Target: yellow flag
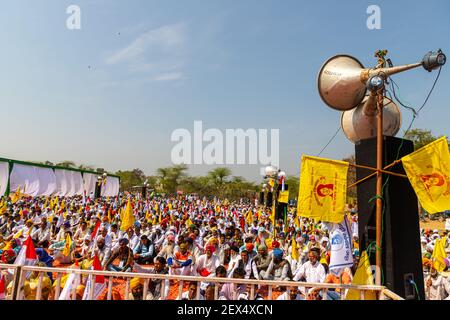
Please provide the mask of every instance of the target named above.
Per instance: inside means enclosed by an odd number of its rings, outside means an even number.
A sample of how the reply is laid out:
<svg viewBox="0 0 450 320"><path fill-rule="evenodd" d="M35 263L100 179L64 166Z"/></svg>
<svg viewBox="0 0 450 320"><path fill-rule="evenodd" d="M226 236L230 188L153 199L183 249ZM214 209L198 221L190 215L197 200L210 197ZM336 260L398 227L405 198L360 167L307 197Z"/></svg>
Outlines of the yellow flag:
<svg viewBox="0 0 450 320"><path fill-rule="evenodd" d="M271 187L273 188L275 184L275 180L272 178L271 178L268 183L270 186Z"/></svg>
<svg viewBox="0 0 450 320"><path fill-rule="evenodd" d="M297 214L295 214L294 218L294 222L293 222L297 229L298 229L302 228L300 226L299 218Z"/></svg>
<svg viewBox="0 0 450 320"><path fill-rule="evenodd" d="M296 240L293 236L292 241L292 251L291 255L294 260L298 260L299 256L297 244Z"/></svg>
<svg viewBox="0 0 450 320"><path fill-rule="evenodd" d="M278 202L281 203L288 203L289 197L289 191L287 190L283 191L280 191L278 198Z"/></svg>
<svg viewBox="0 0 450 320"><path fill-rule="evenodd" d="M273 225L275 225L275 215L276 211L275 210L275 205L274 207L273 205L271 214L270 219Z"/></svg>
<svg viewBox="0 0 450 320"><path fill-rule="evenodd" d="M158 223L161 223L162 219L162 210L161 212L160 210L159 215Z"/></svg>
<svg viewBox="0 0 450 320"><path fill-rule="evenodd" d="M348 162L332 160L321 158L303 155L300 177L300 183L297 212L301 216L321 220L326 222L341 223L344 217L344 213L346 198Z"/></svg>
<svg viewBox="0 0 450 320"><path fill-rule="evenodd" d="M446 241L446 237L444 237L438 241L436 241L432 255L433 264L434 270L435 268L438 272L442 272L446 268L446 264L444 258L445 260L447 256L445 250Z"/></svg>
<svg viewBox="0 0 450 320"><path fill-rule="evenodd" d="M361 255L358 267L352 281L352 285L374 285L374 281L369 260L368 256L366 251L363 251ZM353 289L349 289L346 296L346 300L360 300L360 291ZM376 300L376 293L372 291L365 291L365 300Z"/></svg>
<svg viewBox="0 0 450 320"><path fill-rule="evenodd" d="M22 195L21 191L20 186L19 186L15 193L12 195L11 200L12 203L16 203L22 196Z"/></svg>
<svg viewBox="0 0 450 320"><path fill-rule="evenodd" d="M12 242L15 240L10 240L12 241L8 241L5 246L2 250L3 250L3 252L8 250L11 249L12 249Z"/></svg>
<svg viewBox="0 0 450 320"><path fill-rule="evenodd" d="M49 197L47 196L44 198L46 199L44 204L44 208L47 208L48 207Z"/></svg>
<svg viewBox="0 0 450 320"><path fill-rule="evenodd" d="M0 215L2 215L6 212L7 208L7 207L6 203L2 203L2 205L0 205Z"/></svg>
<svg viewBox="0 0 450 320"><path fill-rule="evenodd" d="M135 219L132 208L131 203L131 199L129 199L124 213L123 212L123 216L120 229L123 231L127 231L130 227L132 227L135 221Z"/></svg>
<svg viewBox="0 0 450 320"><path fill-rule="evenodd" d="M269 238L265 239L265 244L266 246L269 250L273 248L272 247L273 238Z"/></svg>
<svg viewBox="0 0 450 320"><path fill-rule="evenodd" d="M422 206L431 214L444 211L450 209L450 155L447 141L445 136L406 156L401 159L404 168L410 182Z"/></svg>
<svg viewBox="0 0 450 320"><path fill-rule="evenodd" d="M15 239L17 239L21 237L23 232L23 229L21 229L12 237Z"/></svg>
<svg viewBox="0 0 450 320"><path fill-rule="evenodd" d="M249 210L246 215L246 220L248 225L251 226L253 223L253 212L250 210Z"/></svg>
<svg viewBox="0 0 450 320"><path fill-rule="evenodd" d="M72 242L72 240L69 234L67 234L66 237L65 245L63 250L62 253L65 256L69 256L71 252Z"/></svg>

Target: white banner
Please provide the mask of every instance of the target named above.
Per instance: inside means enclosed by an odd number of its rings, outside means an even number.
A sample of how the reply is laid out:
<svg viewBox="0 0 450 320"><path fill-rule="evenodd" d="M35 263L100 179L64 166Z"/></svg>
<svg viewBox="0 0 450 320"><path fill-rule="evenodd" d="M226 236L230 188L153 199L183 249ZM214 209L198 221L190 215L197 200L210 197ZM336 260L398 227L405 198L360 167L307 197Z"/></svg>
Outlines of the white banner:
<svg viewBox="0 0 450 320"><path fill-rule="evenodd" d="M10 177L10 192L15 192L20 188L21 193L34 197L39 195L39 187L40 185L38 172L37 167L30 166L19 164L14 163L12 171Z"/></svg>
<svg viewBox="0 0 450 320"><path fill-rule="evenodd" d="M94 196L95 192L95 186L97 181L97 177L95 174L89 173L83 173L83 182L84 190L85 192L87 197L92 196Z"/></svg>
<svg viewBox="0 0 450 320"><path fill-rule="evenodd" d="M97 300L97 299L106 287L106 283L104 282L102 283L94 283L93 295L92 300ZM82 300L89 300L90 291L91 291L92 282L93 275L89 275L88 278L88 280L86 284Z"/></svg>
<svg viewBox="0 0 450 320"><path fill-rule="evenodd" d="M71 300L71 296L72 288L80 283L74 283L80 281L76 281L77 274L73 273L71 273L68 277L65 283L63 290L62 290L58 300Z"/></svg>
<svg viewBox="0 0 450 320"><path fill-rule="evenodd" d="M56 192L56 177L54 172L51 168L35 167L35 168L39 182L39 190L38 195L40 196L44 195L45 196L49 196Z"/></svg>
<svg viewBox="0 0 450 320"><path fill-rule="evenodd" d="M57 187L57 191L56 191L58 196L66 196L68 192L69 184L68 180L66 176L66 170L59 169L55 169L56 183Z"/></svg>
<svg viewBox="0 0 450 320"><path fill-rule="evenodd" d="M117 196L119 192L119 180L117 177L113 177L109 176L106 179L106 183L102 185L101 194L101 196L105 196L106 197L111 196L109 197L116 196Z"/></svg>
<svg viewBox="0 0 450 320"><path fill-rule="evenodd" d="M5 193L7 189L9 174L9 163L7 162L0 162L0 196L3 196Z"/></svg>
<svg viewBox="0 0 450 320"><path fill-rule="evenodd" d="M339 275L345 267L349 267L353 266L352 243L351 233L348 222L345 216L343 222L339 224L335 224L331 233L331 247L330 264L329 268L332 273Z"/></svg>
<svg viewBox="0 0 450 320"><path fill-rule="evenodd" d="M56 178L57 190L58 195L63 196L69 197L77 195L83 195L84 187L83 178L80 172L71 170L57 169L55 171Z"/></svg>

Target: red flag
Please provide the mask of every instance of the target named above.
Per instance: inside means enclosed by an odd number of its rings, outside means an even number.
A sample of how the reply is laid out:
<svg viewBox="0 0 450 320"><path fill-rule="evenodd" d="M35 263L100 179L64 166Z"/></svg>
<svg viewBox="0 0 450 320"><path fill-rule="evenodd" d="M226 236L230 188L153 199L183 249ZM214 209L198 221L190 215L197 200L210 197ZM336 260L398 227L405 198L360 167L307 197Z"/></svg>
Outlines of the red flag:
<svg viewBox="0 0 450 320"><path fill-rule="evenodd" d="M101 224L99 219L98 221L97 219L97 222L92 233L91 239L92 239L93 242L97 234L98 230Z"/></svg>
<svg viewBox="0 0 450 320"><path fill-rule="evenodd" d="M26 254L25 252L26 259L34 260L38 259L34 245L32 240L30 236L28 236L28 237L24 243L23 245L26 246Z"/></svg>
<svg viewBox="0 0 450 320"><path fill-rule="evenodd" d="M244 230L245 224L245 220L243 216L241 216L239 220L240 222L241 229Z"/></svg>
<svg viewBox="0 0 450 320"><path fill-rule="evenodd" d="M14 262L14 264L21 265L34 265L37 261L38 263L38 259L34 245L30 236L28 236Z"/></svg>
<svg viewBox="0 0 450 320"><path fill-rule="evenodd" d="M3 276L4 275L0 275L0 300L4 300L5 296L5 280Z"/></svg>
<svg viewBox="0 0 450 320"><path fill-rule="evenodd" d="M94 256L93 265L93 270L96 270L103 271L102 265L101 264L97 255ZM95 283L104 283L105 281L105 277L103 276L96 276L95 281Z"/></svg>

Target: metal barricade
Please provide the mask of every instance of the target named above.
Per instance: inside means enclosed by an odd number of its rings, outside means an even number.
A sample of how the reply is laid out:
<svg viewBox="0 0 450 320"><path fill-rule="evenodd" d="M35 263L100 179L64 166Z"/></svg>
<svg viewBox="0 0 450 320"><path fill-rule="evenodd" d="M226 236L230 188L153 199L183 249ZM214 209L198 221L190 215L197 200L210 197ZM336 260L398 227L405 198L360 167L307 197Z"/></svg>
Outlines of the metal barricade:
<svg viewBox="0 0 450 320"><path fill-rule="evenodd" d="M181 299L185 283L196 283L196 291L193 300L198 300L202 298L201 291L201 283L207 283L214 288L214 300L222 299L220 293L220 287L226 284L232 284L232 299L239 299L237 287L247 294L249 300L255 299L258 292L262 291L267 292L265 300L274 300L274 291L285 293L286 300L291 300L290 294L292 290L302 293L306 300L310 291L322 292L322 299L327 299L328 291L338 290L338 299L343 299L347 290L358 290L361 301L366 299L366 292L374 292L379 300L388 298L398 300L402 298L388 290L384 286L366 285L348 285L321 283L312 283L288 281L279 281L207 277L152 274L148 273L118 272L74 269L70 268L55 268L28 266L0 265L0 269L14 269L14 289L12 297L16 299L31 299L23 295L24 283L33 272L33 280L38 283L34 287L35 293L30 298L38 300L51 298L42 295L44 274L51 272L54 279L54 286L51 299L56 300L61 298L74 300L82 298L76 294L77 286L91 278L91 283L96 276L105 276L104 288L106 300L113 300L113 280L119 278L125 281L125 287L124 300L132 298L130 284L131 279L136 278L143 279L143 289L142 298L146 299L149 289L149 280L161 279L161 299L168 299L165 293L170 285L178 284L178 292L177 299ZM73 284L69 291L60 286L63 277L72 274ZM84 298L88 300L95 299L94 286L90 285L88 294L84 293ZM60 296L64 290L64 297Z"/></svg>

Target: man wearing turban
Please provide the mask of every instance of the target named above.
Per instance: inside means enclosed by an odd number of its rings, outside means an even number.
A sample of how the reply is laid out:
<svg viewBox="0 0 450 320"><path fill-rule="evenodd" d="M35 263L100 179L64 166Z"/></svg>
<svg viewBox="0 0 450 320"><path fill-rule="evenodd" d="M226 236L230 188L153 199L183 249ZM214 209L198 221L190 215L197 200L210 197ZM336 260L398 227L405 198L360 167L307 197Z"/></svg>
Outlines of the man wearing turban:
<svg viewBox="0 0 450 320"><path fill-rule="evenodd" d="M196 273L203 277L206 277L214 273L216 268L220 265L219 258L214 253L216 249L214 245L210 244L205 247L205 253L199 257L197 261L196 262Z"/></svg>

